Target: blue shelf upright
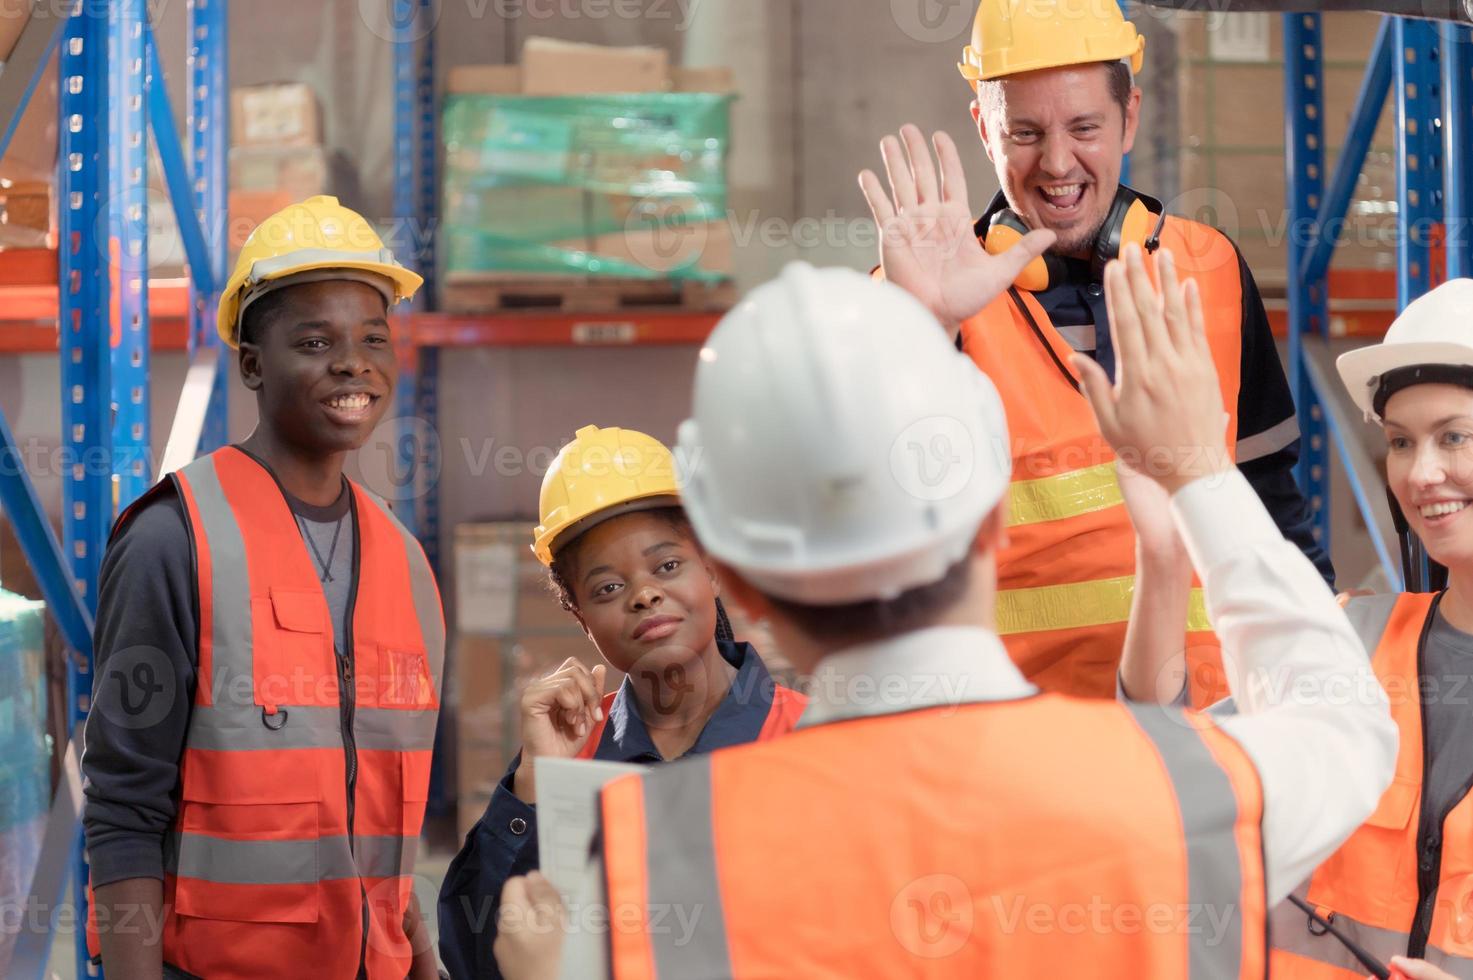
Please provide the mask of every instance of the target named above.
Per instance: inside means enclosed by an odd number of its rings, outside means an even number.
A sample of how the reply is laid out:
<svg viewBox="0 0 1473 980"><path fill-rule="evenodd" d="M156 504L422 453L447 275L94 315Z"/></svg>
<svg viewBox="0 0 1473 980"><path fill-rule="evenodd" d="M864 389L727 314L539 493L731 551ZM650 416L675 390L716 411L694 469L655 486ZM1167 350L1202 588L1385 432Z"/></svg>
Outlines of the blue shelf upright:
<svg viewBox="0 0 1473 980"><path fill-rule="evenodd" d="M212 352L216 368L197 452L210 453L228 443L228 387L230 352L218 336L215 313L219 290L228 278L228 135L230 131L228 87L227 0L191 0L188 10L190 93L187 123L196 222L204 233L210 284L202 290L195 276L190 293L190 349L192 356L202 350Z"/></svg>
<svg viewBox="0 0 1473 980"><path fill-rule="evenodd" d="M1314 233L1308 242L1298 234L1288 236L1288 264L1296 270L1319 231L1324 182L1324 167L1321 27L1319 14L1284 14L1286 185L1288 189L1289 228L1313 227ZM1327 336L1328 326L1327 269L1314 278L1293 282L1289 291L1289 377L1297 406L1301 443L1297 477L1312 510L1314 538L1326 549L1330 547L1329 530L1327 434L1323 408L1315 394L1303 356L1303 340L1306 335Z"/></svg>
<svg viewBox="0 0 1473 980"><path fill-rule="evenodd" d="M1398 140L1396 158L1398 220L1397 307L1399 311L1435 285L1432 251L1435 229L1441 223L1444 182L1442 167L1440 42L1437 25L1427 21L1397 18L1393 30L1394 86ZM1430 587L1430 565L1425 549L1413 534L1402 533L1407 590L1422 591Z"/></svg>
<svg viewBox="0 0 1473 980"><path fill-rule="evenodd" d="M108 5L109 102L108 165L108 231L106 261L110 282L108 330L112 378L112 486L110 519L143 493L153 482L148 395L149 367L147 173L148 120L146 38L147 15L144 0L116 0Z"/></svg>
<svg viewBox="0 0 1473 980"><path fill-rule="evenodd" d="M437 131L436 126L434 20L436 11L433 0L387 0L394 36L395 137L394 142L394 202L395 224L392 246L398 256L423 276L424 284L414 302L414 310L431 309L436 291L435 229L438 189L436 178ZM412 500L399 512L420 541L432 570L439 571L439 475L438 400L439 350L416 345L411 337L400 338L401 358L405 367L399 379L396 398L399 422L395 442L397 472ZM429 790L428 812L434 816L448 812L442 725L437 726Z"/></svg>
<svg viewBox="0 0 1473 980"><path fill-rule="evenodd" d="M1442 128L1445 183L1444 203L1446 234L1446 274L1449 279L1473 277L1473 190L1473 28L1462 24L1444 23L1439 25L1440 36L1442 101L1445 109Z"/></svg>
<svg viewBox="0 0 1473 980"><path fill-rule="evenodd" d="M99 229L111 230L108 139L108 64L109 24L106 10L82 8L68 20L60 59L58 211L59 215L59 324L64 460L70 471L63 479L63 538L76 590L90 615L94 613L100 564L113 514L112 416L114 363L109 334L110 275ZM68 731L78 731L90 707L92 668L89 648L87 657L75 653L68 659ZM79 827L73 836L73 885L80 911L88 906L81 884L88 880L88 866ZM98 976L87 955L84 932L76 936L77 976Z"/></svg>

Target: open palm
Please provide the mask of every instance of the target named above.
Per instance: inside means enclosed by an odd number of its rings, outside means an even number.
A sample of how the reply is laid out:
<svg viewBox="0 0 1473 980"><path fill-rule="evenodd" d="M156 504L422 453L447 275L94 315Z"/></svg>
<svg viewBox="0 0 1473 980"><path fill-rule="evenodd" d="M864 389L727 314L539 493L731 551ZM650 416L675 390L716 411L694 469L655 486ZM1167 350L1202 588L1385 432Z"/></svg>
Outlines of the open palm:
<svg viewBox="0 0 1473 980"><path fill-rule="evenodd" d="M933 136L940 174L918 126L905 125L899 137L887 136L880 143L891 190L888 194L873 171L864 170L859 182L881 233L880 260L887 280L905 289L922 302L953 335L962 322L980 311L1012 283L1024 267L1054 242L1053 232L1034 230L1004 254L988 255L976 235L960 155L951 137L939 132Z"/></svg>

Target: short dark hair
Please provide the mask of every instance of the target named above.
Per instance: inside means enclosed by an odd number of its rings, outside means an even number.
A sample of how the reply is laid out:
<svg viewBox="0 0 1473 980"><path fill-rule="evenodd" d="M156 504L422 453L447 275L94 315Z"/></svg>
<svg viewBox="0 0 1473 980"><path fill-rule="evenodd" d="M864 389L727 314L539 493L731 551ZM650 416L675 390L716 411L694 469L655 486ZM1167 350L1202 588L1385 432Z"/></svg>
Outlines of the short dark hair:
<svg viewBox="0 0 1473 980"><path fill-rule="evenodd" d="M928 627L960 601L970 582L972 564L970 554L948 568L938 581L909 589L893 599L876 599L840 605L811 605L765 595L772 607L792 622L807 635L835 649L860 643L878 641Z"/></svg>
<svg viewBox="0 0 1473 980"><path fill-rule="evenodd" d="M250 304L241 317L238 342L259 345L267 328L277 315L282 311L287 295L293 287L289 286L270 291Z"/></svg>
<svg viewBox="0 0 1473 980"><path fill-rule="evenodd" d="M580 535L569 542L557 552L548 568L548 585L563 609L576 614L579 609L572 581L576 574ZM699 550L700 546L683 508L676 506L665 506L642 511L632 511L628 513L644 513L664 521Z"/></svg>
<svg viewBox="0 0 1473 980"><path fill-rule="evenodd" d="M1133 89L1133 76L1128 64L1122 60L1097 63L1105 68L1108 77L1107 82L1112 99L1119 105L1122 113L1122 124L1128 111L1131 93ZM977 91L978 99L984 110L989 110L996 106L998 86L1002 79L992 79L979 82Z"/></svg>
<svg viewBox="0 0 1473 980"><path fill-rule="evenodd" d="M239 331L238 342L256 345L260 344L267 328L283 310L288 296L300 286L312 284L309 282L301 282L280 287L268 292L250 304L242 315ZM386 313L390 306L388 299L384 298ZM342 282L354 282L358 280L343 279ZM329 279L320 281L336 282L340 280Z"/></svg>

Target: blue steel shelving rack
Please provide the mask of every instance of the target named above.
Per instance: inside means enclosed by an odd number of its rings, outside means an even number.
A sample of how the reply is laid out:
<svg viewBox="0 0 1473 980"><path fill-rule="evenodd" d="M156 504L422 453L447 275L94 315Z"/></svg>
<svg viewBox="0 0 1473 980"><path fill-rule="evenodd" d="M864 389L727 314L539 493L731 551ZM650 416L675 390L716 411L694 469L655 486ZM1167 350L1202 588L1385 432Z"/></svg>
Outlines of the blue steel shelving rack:
<svg viewBox="0 0 1473 980"><path fill-rule="evenodd" d="M1316 535L1329 547L1329 444L1333 443L1346 463L1351 491L1371 533L1382 568L1394 587L1427 585L1427 555L1413 537L1402 533L1400 560L1378 528L1386 507L1376 475L1366 472L1364 453L1358 454L1354 421L1328 409L1337 399L1338 380L1316 365L1308 345L1325 343L1328 336L1328 271L1333 250L1378 121L1390 92L1396 116L1397 232L1397 309L1401 309L1445 277L1473 275L1469 222L1473 193L1473 125L1473 78L1473 35L1467 25L1385 16L1382 20L1333 177L1325 190L1322 130L1323 111L1319 14L1284 14L1287 195L1291 229L1308 229L1308 234L1289 236L1290 378L1298 406L1303 441L1299 480L1315 512ZM1433 244L1437 228L1445 228L1446 271L1435 267Z"/></svg>
<svg viewBox="0 0 1473 980"><path fill-rule="evenodd" d="M0 136L0 156L15 132L21 113L59 45L58 308L64 459L62 539L59 543L41 505L8 422L0 412L0 501L68 646L67 724L74 734L87 715L92 683L92 624L101 560L112 521L159 475L150 451L148 270L146 153L151 132L162 165L190 270L188 347L192 363L164 462L179 442L185 459L226 442L228 354L216 335L213 312L227 270L228 0L189 0L187 146L177 133L144 0L114 0L106 5L75 0L58 14L39 1L0 78L0 106L11 113ZM395 197L399 226L413 231L415 258L433 282L434 161L434 68L430 0L384 0L394 10L396 122ZM60 793L30 896L46 908L51 929L21 933L9 975L26 980L43 977L65 889L73 885L79 922L85 919L87 867L74 794ZM421 371L407 374L408 408L434 426L434 361L420 361ZM435 494L419 495L414 520L433 556ZM98 977L78 928L76 947L78 977ZM407 454L410 476L417 480L426 460L423 452Z"/></svg>

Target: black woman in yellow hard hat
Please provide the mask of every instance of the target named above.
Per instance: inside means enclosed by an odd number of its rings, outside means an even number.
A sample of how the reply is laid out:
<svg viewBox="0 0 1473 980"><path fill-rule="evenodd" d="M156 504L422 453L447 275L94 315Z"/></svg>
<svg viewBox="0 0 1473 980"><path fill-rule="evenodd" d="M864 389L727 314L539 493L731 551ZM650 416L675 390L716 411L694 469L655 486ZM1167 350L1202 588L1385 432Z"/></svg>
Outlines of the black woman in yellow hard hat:
<svg viewBox="0 0 1473 980"><path fill-rule="evenodd" d="M538 822L534 773L537 760L552 757L657 763L775 737L794 728L808 699L774 681L753 645L735 640L720 601L716 576L686 517L676 479L675 455L657 439L629 428L584 426L562 450L542 481L541 514L531 549L548 568L548 583L608 664L591 668L572 658L521 692L521 749L450 867L439 895L440 953L455 980L501 976L493 953L500 892L509 878L538 868ZM604 695L604 676L608 666L626 674L618 690Z"/></svg>
<svg viewBox="0 0 1473 980"><path fill-rule="evenodd" d="M84 817L95 898L95 952L111 977L199 976L228 980L304 974L389 980L435 977L435 960L409 888L425 804L443 658L444 627L437 585L418 543L379 500L343 475L345 456L363 445L391 402L397 369L388 311L418 288L422 279L396 262L365 219L330 197L314 197L270 216L247 240L220 300L218 324L223 341L239 350L238 377L255 395L260 422L247 440L197 459L158 483L120 517L103 563L96 629L97 670L83 765L88 785Z"/></svg>
<svg viewBox="0 0 1473 980"><path fill-rule="evenodd" d="M493 954L500 894L507 880L538 868L535 768L538 758L585 758L655 764L783 735L792 729L807 702L802 694L774 682L756 648L733 637L720 603L716 576L681 506L674 456L666 446L645 433L623 428L587 426L560 452L544 479L540 496L541 519L532 546L564 608L577 620L607 664L591 667L574 658L527 686L519 700L523 746L447 873L439 901L440 950L454 980L501 976ZM616 692L604 694L607 665L626 676Z"/></svg>
<svg viewBox="0 0 1473 980"><path fill-rule="evenodd" d="M1135 546L1115 475L1115 458L1097 429L1070 358L1078 352L1094 358L1113 379L1116 365L1102 280L1104 266L1128 244L1171 250L1181 276L1197 280L1229 421L1228 448L1283 532L1332 580L1329 558L1312 537L1309 509L1292 477L1299 449L1295 409L1254 279L1232 242L1213 228L1165 214L1162 203L1121 184L1122 161L1136 137L1141 96L1133 77L1144 67L1144 40L1111 0L1066 4L990 0L981 5L960 69L974 95L971 110L983 148L994 165L1001 190L979 217L970 207L959 150L943 132L933 138L938 168L920 130L910 125L881 142L890 190L869 170L859 180L881 230L883 275L920 299L1001 391L1013 433L1013 481L1007 545L1000 556L999 625L1011 654L1029 679L1048 689L1088 696L1112 697L1131 599ZM1034 231L1053 231L1056 240L1000 296L983 259ZM1209 675L1203 690L1222 690L1218 653L1197 592L1185 642L1194 668Z"/></svg>

